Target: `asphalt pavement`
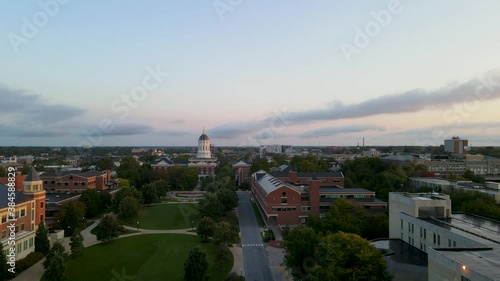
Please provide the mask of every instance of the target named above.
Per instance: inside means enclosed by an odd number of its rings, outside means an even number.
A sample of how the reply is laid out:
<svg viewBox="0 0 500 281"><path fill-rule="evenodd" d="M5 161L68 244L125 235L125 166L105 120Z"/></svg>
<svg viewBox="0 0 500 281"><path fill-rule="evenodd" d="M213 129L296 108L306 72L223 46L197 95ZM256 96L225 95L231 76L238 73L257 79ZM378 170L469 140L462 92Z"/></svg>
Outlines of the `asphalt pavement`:
<svg viewBox="0 0 500 281"><path fill-rule="evenodd" d="M244 266L244 275L247 281L273 281L273 276L271 272L270 266L266 250L264 246L257 221L250 200L248 192L238 192L238 215L240 227Z"/></svg>

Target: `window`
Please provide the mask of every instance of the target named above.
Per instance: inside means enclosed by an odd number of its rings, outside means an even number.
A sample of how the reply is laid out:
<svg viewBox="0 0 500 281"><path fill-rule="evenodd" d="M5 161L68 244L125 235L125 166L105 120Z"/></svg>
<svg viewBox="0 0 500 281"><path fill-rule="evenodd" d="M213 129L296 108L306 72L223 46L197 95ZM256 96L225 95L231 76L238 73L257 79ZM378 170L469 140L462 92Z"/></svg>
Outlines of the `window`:
<svg viewBox="0 0 500 281"><path fill-rule="evenodd" d="M2 239L6 237L6 230L3 230L2 233L1 239L2 237Z"/></svg>
<svg viewBox="0 0 500 281"><path fill-rule="evenodd" d="M438 245L440 245L440 235L439 234L437 235L438 241Z"/></svg>
<svg viewBox="0 0 500 281"><path fill-rule="evenodd" d="M414 232L414 224L412 222L412 227L411 228L413 234Z"/></svg>
<svg viewBox="0 0 500 281"><path fill-rule="evenodd" d="M33 210L31 210L31 219L34 219L35 217L35 211Z"/></svg>
<svg viewBox="0 0 500 281"><path fill-rule="evenodd" d="M78 186L78 182L74 182L74 186Z"/></svg>
<svg viewBox="0 0 500 281"><path fill-rule="evenodd" d="M26 210L24 209L22 210L21 211L21 217L24 217L26 212Z"/></svg>
<svg viewBox="0 0 500 281"><path fill-rule="evenodd" d="M40 208L43 208L44 206L44 202L40 202Z"/></svg>
<svg viewBox="0 0 500 281"><path fill-rule="evenodd" d="M31 205L32 209L35 207L35 203L33 201Z"/></svg>
<svg viewBox="0 0 500 281"><path fill-rule="evenodd" d="M424 239L426 239L426 229L424 229Z"/></svg>
<svg viewBox="0 0 500 281"><path fill-rule="evenodd" d="M28 247L28 242L26 239L23 243L23 250L26 250Z"/></svg>
<svg viewBox="0 0 500 281"><path fill-rule="evenodd" d="M15 233L19 232L18 231L19 226L15 226Z"/></svg>
<svg viewBox="0 0 500 281"><path fill-rule="evenodd" d="M68 186L69 183L68 182L64 182L64 186Z"/></svg>
<svg viewBox="0 0 500 281"><path fill-rule="evenodd" d="M16 211L15 213L15 217L16 219L19 218L19 211Z"/></svg>
<svg viewBox="0 0 500 281"><path fill-rule="evenodd" d="M44 214L40 215L40 221L43 221L43 215Z"/></svg>
<svg viewBox="0 0 500 281"><path fill-rule="evenodd" d="M403 229L403 220L401 218L401 229Z"/></svg>
<svg viewBox="0 0 500 281"><path fill-rule="evenodd" d="M32 223L31 226L31 230L32 230L36 229L34 227L34 223Z"/></svg>
<svg viewBox="0 0 500 281"><path fill-rule="evenodd" d="M281 202L282 204L286 204L287 202L287 197L281 197Z"/></svg>
<svg viewBox="0 0 500 281"><path fill-rule="evenodd" d="M33 247L33 240L34 242L33 238L30 238L29 241L29 246L30 248Z"/></svg>
<svg viewBox="0 0 500 281"><path fill-rule="evenodd" d="M21 225L21 231L23 231L25 227L25 225L23 222Z"/></svg>
<svg viewBox="0 0 500 281"><path fill-rule="evenodd" d="M420 237L422 237L422 228L420 226Z"/></svg>
<svg viewBox="0 0 500 281"><path fill-rule="evenodd" d="M451 245L451 239L448 239L448 247L451 247L452 243Z"/></svg>
<svg viewBox="0 0 500 281"><path fill-rule="evenodd" d="M51 181L52 186L54 183L55 185L55 181Z"/></svg>
<svg viewBox="0 0 500 281"><path fill-rule="evenodd" d="M437 234L433 233L433 243L436 243L436 235Z"/></svg>
<svg viewBox="0 0 500 281"><path fill-rule="evenodd" d="M453 241L453 247L456 247L456 241Z"/></svg>
<svg viewBox="0 0 500 281"><path fill-rule="evenodd" d="M2 218L1 222L4 223L7 221L7 215L3 215Z"/></svg>
<svg viewBox="0 0 500 281"><path fill-rule="evenodd" d="M23 245L19 244L17 246L17 253L20 253L22 250L22 246Z"/></svg>
<svg viewBox="0 0 500 281"><path fill-rule="evenodd" d="M303 212L310 211L310 207L308 206L302 206L301 209Z"/></svg>

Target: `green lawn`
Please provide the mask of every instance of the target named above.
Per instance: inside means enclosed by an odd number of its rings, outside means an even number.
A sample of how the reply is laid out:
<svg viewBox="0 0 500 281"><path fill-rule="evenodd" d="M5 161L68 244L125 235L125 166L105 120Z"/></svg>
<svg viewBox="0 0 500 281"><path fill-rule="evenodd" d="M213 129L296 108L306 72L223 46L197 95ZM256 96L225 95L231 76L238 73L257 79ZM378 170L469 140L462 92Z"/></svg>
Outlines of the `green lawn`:
<svg viewBox="0 0 500 281"><path fill-rule="evenodd" d="M108 244L100 244L84 249L83 255L77 258L70 258L67 263L66 275L70 281L106 280L135 280L148 281L165 280L180 281L183 277L183 265L191 248L199 244L207 253L210 280L223 280L232 267L233 262L227 264L223 271L218 272L215 264L216 248L213 243L202 244L197 236L177 234L148 234L117 239Z"/></svg>
<svg viewBox="0 0 500 281"><path fill-rule="evenodd" d="M196 227L199 220L198 215L197 204L185 203L187 204L164 204L154 205L149 207L145 206L139 210L138 219L128 223L126 225L133 227L137 227L137 220L139 223L139 228L148 229L167 230L192 228L191 222L194 222L194 227Z"/></svg>

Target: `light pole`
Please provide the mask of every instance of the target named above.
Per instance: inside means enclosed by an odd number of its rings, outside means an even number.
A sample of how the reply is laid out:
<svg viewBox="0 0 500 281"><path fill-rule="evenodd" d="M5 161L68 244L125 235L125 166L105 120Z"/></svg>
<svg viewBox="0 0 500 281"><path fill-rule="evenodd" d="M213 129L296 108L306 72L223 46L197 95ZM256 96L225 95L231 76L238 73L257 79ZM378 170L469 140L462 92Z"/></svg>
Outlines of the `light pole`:
<svg viewBox="0 0 500 281"><path fill-rule="evenodd" d="M137 220L137 232L139 232L139 222Z"/></svg>
<svg viewBox="0 0 500 281"><path fill-rule="evenodd" d="M191 221L192 227L192 231L194 231L194 221Z"/></svg>

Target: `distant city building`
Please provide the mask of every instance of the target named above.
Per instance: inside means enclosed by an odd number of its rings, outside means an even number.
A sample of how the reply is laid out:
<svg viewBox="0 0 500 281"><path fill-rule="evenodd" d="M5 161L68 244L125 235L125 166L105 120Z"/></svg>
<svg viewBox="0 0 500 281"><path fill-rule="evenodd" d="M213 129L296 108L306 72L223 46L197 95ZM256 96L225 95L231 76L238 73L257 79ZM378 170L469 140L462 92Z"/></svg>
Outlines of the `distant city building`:
<svg viewBox="0 0 500 281"><path fill-rule="evenodd" d="M198 140L198 148L197 152L196 157L190 158L189 161L188 166L197 168L199 171L199 179L202 179L206 177L215 177L217 166L217 158L213 157L210 140L204 129L202 134Z"/></svg>
<svg viewBox="0 0 500 281"><path fill-rule="evenodd" d="M444 147L446 152L448 152L456 154L464 154L468 153L468 149L467 148L469 144L468 145L468 140L462 139L461 139L457 136L456 136L451 139L447 140L444 141Z"/></svg>
<svg viewBox="0 0 500 281"><path fill-rule="evenodd" d="M103 190L117 188L118 184L117 182L111 180L110 172L100 172L93 170L86 172L78 172L69 170L71 171L61 171L54 173L44 173L40 175L41 180L43 180L44 186L47 191L59 193L67 193L82 192L89 189Z"/></svg>
<svg viewBox="0 0 500 281"><path fill-rule="evenodd" d="M306 223L307 217L310 215L322 216L330 210L332 202L339 198L345 198L356 201L363 205L370 212L384 212L387 204L375 198L374 192L359 188L343 188L344 180L343 174L338 172L320 173L299 173L294 171L271 173L271 174L261 170L251 175L251 189L252 195L264 216L266 221L272 220L281 226L290 225L294 226Z"/></svg>
<svg viewBox="0 0 500 281"><path fill-rule="evenodd" d="M469 154L459 159L439 160L421 160L420 163L424 164L428 169L429 172L433 172L437 175L447 175L451 173L460 174L468 170L469 170L479 175L500 175L500 159L481 155L473 155Z"/></svg>
<svg viewBox="0 0 500 281"><path fill-rule="evenodd" d="M500 274L500 267L498 261L500 261L500 223L480 217L464 214L451 214L451 201L448 195L436 193L391 193L389 195L389 235L391 239L398 239L426 253L428 260L428 272L427 280L431 281L452 280L475 280L488 281L499 280Z"/></svg>
<svg viewBox="0 0 500 281"><path fill-rule="evenodd" d="M23 179L21 185L15 184L16 192L9 192L8 185L0 184L0 216L1 220L0 227L2 249L6 255L12 246L8 244L8 239L11 235L8 226L14 222L15 226L14 230L15 234L15 242L16 260L26 257L29 253L34 252L36 230L41 222L45 222L45 209L46 193L44 189L43 184L34 168L33 167ZM15 201L15 208L14 213L9 212L9 207L10 197Z"/></svg>
<svg viewBox="0 0 500 281"><path fill-rule="evenodd" d="M266 154L273 154L290 153L294 150L293 149L291 145L283 145L275 144L273 145L266 145L260 146L259 151L259 156L260 158L264 158L268 155Z"/></svg>
<svg viewBox="0 0 500 281"><path fill-rule="evenodd" d="M373 148L372 148L367 151L363 151L362 154L365 157L378 157L382 154L380 152Z"/></svg>
<svg viewBox="0 0 500 281"><path fill-rule="evenodd" d="M242 184L243 183L249 183L250 181L250 170L251 164L241 158L238 159L232 162L232 166L235 171L236 175L236 181L238 186Z"/></svg>

